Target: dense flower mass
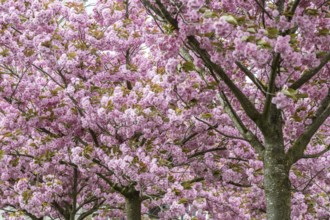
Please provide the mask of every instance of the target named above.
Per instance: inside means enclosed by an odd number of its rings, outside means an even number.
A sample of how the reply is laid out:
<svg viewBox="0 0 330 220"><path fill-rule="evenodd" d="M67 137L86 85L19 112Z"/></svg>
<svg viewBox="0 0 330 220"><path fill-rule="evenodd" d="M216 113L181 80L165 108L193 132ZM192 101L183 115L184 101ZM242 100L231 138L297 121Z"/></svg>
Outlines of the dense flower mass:
<svg viewBox="0 0 330 220"><path fill-rule="evenodd" d="M188 219L326 219L330 217L329 183L330 153L330 73L329 69L330 51L330 21L329 2L324 0L284 0L270 1L248 0L182 0L178 1L160 0L98 0L91 6L77 0L2 0L0 6L0 204L5 219L23 219L27 216L36 220L49 217L55 219L85 219L90 216L98 220L125 216L129 220L139 220L143 216L171 219L181 218Z"/></svg>

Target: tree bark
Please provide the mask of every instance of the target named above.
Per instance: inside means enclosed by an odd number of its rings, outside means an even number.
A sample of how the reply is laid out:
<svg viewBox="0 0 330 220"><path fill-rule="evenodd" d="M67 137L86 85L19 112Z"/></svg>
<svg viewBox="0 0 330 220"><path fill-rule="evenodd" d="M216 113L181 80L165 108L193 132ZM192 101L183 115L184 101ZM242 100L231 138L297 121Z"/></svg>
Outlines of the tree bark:
<svg viewBox="0 0 330 220"><path fill-rule="evenodd" d="M141 220L141 201L140 197L139 192L135 192L125 197L126 202L125 207L126 215L126 219L129 220Z"/></svg>
<svg viewBox="0 0 330 220"><path fill-rule="evenodd" d="M267 211L267 220L290 220L291 210L291 184L289 178L289 172L290 168L285 158L284 150L284 146L279 148L275 146L278 142L274 140L266 146L266 150L264 156L264 185L266 197Z"/></svg>

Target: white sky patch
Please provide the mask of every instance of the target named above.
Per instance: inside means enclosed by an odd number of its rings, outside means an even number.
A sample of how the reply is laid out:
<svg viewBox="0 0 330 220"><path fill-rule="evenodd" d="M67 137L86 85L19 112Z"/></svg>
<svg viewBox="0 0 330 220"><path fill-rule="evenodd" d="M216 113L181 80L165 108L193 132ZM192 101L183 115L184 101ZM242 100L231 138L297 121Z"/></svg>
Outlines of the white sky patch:
<svg viewBox="0 0 330 220"><path fill-rule="evenodd" d="M97 0L81 0L84 2L86 9L86 10L88 14L92 14L94 8L97 2Z"/></svg>

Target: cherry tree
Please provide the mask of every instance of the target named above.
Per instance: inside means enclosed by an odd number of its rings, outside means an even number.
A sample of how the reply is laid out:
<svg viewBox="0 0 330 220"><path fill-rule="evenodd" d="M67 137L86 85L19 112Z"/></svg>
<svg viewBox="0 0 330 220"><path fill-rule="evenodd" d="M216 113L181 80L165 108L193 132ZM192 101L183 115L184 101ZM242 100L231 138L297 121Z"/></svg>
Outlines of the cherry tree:
<svg viewBox="0 0 330 220"><path fill-rule="evenodd" d="M249 219L253 218L284 219L304 219L327 218L330 201L327 197L329 180L328 169L330 96L329 91L329 14L327 1L209 1L125 0L97 2L92 13L88 14L83 4L78 1L6 1L1 4L1 66L1 135L2 173L4 205L10 205L30 216L37 218L47 215L72 220L81 208L87 213L79 215L81 219L94 212L99 219L126 215L127 219L141 219L141 215L153 212L164 220L198 212L198 218L204 219L203 211L207 210L214 219ZM42 200L43 206L36 207Z"/></svg>
<svg viewBox="0 0 330 220"><path fill-rule="evenodd" d="M223 113L228 115L241 135L254 149L264 166L264 187L266 195L268 219L290 219L292 187L297 184L295 170L310 164L306 159L322 157L326 162L321 170L328 170L328 161L325 155L329 149L329 131L328 127L330 110L329 69L327 65L330 58L329 47L329 20L328 1L286 1L282 0L274 1L163 1L159 0L147 1L142 2L159 27L164 47L159 48L165 52L161 59L172 57L186 60L193 71L201 70L203 75L213 76ZM159 55L157 46L150 42L150 49Z"/></svg>
<svg viewBox="0 0 330 220"><path fill-rule="evenodd" d="M4 187L4 206L11 206L25 214L39 218L47 216L69 219L75 218L79 210L86 210L77 217L82 219L96 211L99 218L106 216L121 216L124 209L128 219L138 219L150 208L166 206L160 214L165 218L173 218L187 213L186 204L194 201L204 189L200 185L192 186L197 182L204 181L203 177L195 178L195 172L190 172L188 160L202 156L206 153L225 150L215 140L216 134L209 133L215 126L193 126L190 121L193 115L203 113L214 94L213 90L196 88L192 91L197 94L194 99L197 105L185 106L184 99L177 91L188 89L192 83L203 85L204 83L196 77L190 75L185 86L181 88L176 87L177 83L165 71L165 66L158 66L143 50L144 38L156 37L151 34L153 21L146 16L141 3L137 2L117 2L101 3L96 7L93 17L88 15L82 3L73 1L65 3L41 1L20 2L8 1L2 7L2 14L6 20L1 24L6 37L2 39L2 88L1 101L3 105L1 123L2 134L3 173L2 179L9 188ZM193 143L187 143L198 135ZM188 198L181 198L185 193Z"/></svg>

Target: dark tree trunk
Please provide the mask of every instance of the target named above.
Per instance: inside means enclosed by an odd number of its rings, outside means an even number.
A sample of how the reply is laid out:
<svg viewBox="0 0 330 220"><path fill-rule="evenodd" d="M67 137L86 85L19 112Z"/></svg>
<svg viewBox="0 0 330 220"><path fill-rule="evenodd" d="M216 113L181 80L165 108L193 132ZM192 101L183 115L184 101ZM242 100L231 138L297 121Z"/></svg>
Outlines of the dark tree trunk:
<svg viewBox="0 0 330 220"><path fill-rule="evenodd" d="M291 184L289 178L289 167L285 163L283 154L275 152L265 152L264 173L264 186L266 195L267 213L267 220L289 220L291 211Z"/></svg>
<svg viewBox="0 0 330 220"><path fill-rule="evenodd" d="M126 205L125 203L126 219L129 220L141 220L141 201L140 197L139 192L136 192L132 193L128 196L126 196Z"/></svg>

